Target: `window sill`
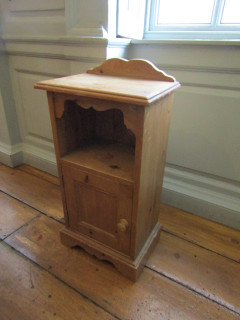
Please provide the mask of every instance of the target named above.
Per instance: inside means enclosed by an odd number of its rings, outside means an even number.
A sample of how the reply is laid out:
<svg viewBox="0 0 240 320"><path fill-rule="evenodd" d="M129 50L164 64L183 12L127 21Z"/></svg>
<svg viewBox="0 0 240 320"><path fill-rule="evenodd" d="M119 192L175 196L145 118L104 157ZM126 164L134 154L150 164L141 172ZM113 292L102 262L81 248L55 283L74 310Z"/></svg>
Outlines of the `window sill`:
<svg viewBox="0 0 240 320"><path fill-rule="evenodd" d="M203 40L198 39L194 40L190 39L179 39L177 40L173 39L169 40L163 39L144 39L140 40L136 39L131 39L131 44L142 45L157 45L166 44L173 45L171 44L177 45L181 45L185 44L190 45L202 45L221 46L240 46L240 40L226 40L228 39L220 40L209 40L205 39Z"/></svg>

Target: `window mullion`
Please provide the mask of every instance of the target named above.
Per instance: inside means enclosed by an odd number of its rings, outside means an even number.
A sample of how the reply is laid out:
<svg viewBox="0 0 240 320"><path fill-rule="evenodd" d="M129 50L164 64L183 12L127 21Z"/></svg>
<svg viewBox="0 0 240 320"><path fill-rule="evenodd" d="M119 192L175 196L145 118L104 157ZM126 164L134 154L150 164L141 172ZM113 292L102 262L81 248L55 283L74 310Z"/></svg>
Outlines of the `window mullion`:
<svg viewBox="0 0 240 320"><path fill-rule="evenodd" d="M225 0L216 0L215 3L215 4L213 12L212 23L212 27L215 28L220 25L221 17L222 17L222 13L224 6Z"/></svg>
<svg viewBox="0 0 240 320"><path fill-rule="evenodd" d="M157 15L159 8L159 0L146 0L147 2L148 13L147 11L148 16L146 17L148 22L148 25L151 29L151 27L156 25L157 23Z"/></svg>

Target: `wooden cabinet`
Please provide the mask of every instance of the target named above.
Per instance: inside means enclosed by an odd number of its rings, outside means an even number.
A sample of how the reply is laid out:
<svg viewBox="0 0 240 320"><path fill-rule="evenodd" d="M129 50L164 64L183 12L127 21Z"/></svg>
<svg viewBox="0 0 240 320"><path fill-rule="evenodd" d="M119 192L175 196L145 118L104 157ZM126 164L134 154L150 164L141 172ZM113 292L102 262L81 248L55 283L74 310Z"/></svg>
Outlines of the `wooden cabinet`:
<svg viewBox="0 0 240 320"><path fill-rule="evenodd" d="M148 256L151 252L159 237L160 227L158 220L160 200L167 145L167 141L174 91L179 87L179 83L172 77L157 69L149 62L142 60L109 59L100 66L90 70L83 74L39 82L35 87L47 91L59 174L61 185L63 204L65 216L65 227L61 232L61 239L64 244L70 246L80 246L90 253L102 259L112 262L120 272L134 281L140 273Z"/></svg>

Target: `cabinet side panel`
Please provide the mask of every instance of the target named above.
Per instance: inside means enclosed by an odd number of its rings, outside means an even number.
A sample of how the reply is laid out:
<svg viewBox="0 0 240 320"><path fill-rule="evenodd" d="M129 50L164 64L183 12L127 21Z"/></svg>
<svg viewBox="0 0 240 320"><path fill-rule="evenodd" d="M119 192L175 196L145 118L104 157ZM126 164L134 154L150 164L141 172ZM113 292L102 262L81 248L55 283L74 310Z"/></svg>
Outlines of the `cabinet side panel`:
<svg viewBox="0 0 240 320"><path fill-rule="evenodd" d="M136 232L135 255L136 257L158 222L159 211L161 195L167 148L169 127L173 100L173 94L171 94L156 102L149 107L145 109L143 134L142 151L141 159L140 180L138 198Z"/></svg>
<svg viewBox="0 0 240 320"><path fill-rule="evenodd" d="M62 170L60 162L59 139L57 132L56 121L55 108L56 110L56 103L57 103L54 98L54 93L48 92L47 91L48 102L50 115L52 130L54 143L56 158L57 162L58 172L60 183L61 194L63 206L64 211L65 225L68 226L68 215L66 205L65 195L64 190L63 181Z"/></svg>

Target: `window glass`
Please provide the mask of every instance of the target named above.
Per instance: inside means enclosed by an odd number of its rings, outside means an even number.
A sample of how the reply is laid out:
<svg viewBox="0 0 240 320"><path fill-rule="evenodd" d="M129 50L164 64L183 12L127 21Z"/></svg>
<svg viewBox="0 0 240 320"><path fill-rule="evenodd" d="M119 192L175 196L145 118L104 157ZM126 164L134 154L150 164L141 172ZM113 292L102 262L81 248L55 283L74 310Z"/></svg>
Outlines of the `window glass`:
<svg viewBox="0 0 240 320"><path fill-rule="evenodd" d="M225 2L221 23L226 24L240 24L240 0L225 0Z"/></svg>
<svg viewBox="0 0 240 320"><path fill-rule="evenodd" d="M214 4L214 0L160 0L158 6L158 13L157 24L207 24L211 23L212 16ZM237 1L240 3L240 0L234 0Z"/></svg>

